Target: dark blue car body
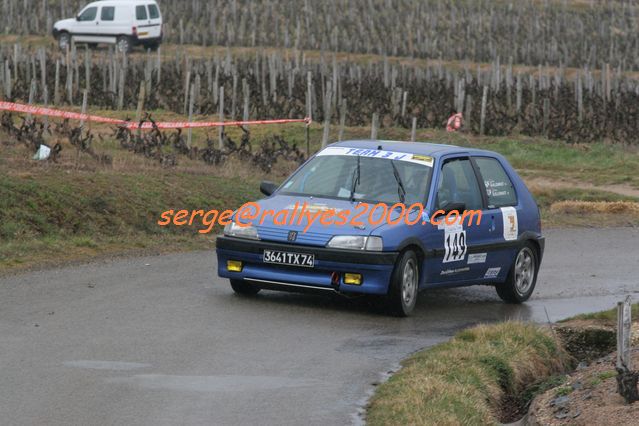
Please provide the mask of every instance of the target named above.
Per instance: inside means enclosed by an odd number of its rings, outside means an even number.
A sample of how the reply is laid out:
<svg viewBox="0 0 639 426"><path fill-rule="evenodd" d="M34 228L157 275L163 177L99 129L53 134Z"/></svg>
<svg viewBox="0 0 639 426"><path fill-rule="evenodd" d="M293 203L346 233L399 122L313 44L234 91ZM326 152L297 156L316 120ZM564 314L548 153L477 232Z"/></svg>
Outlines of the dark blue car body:
<svg viewBox="0 0 639 426"><path fill-rule="evenodd" d="M522 180L502 155L490 151L430 143L357 140L332 144L331 148L354 148L369 151L382 150L432 158L432 172L430 178L422 184L429 186L427 199L423 200L425 220L437 210L436 202L445 187L449 193L456 191L444 183L446 173L442 172L444 165L459 162L475 174L479 188L478 202L481 206L481 222L452 231L445 226L434 226L430 223L413 225L402 223L359 226L339 225L327 226L315 224L303 233L306 224L287 226L275 225L271 220L256 226L259 239L255 240L224 235L217 238L218 275L258 288L296 291L326 291L353 294L387 295L400 257L408 250L414 253L419 267L418 284L419 290L434 288L489 284L499 286L516 279L513 269L522 248L528 246L533 265L532 287L543 255L544 246L538 206ZM268 197L257 202L262 209L280 209L298 202L306 202L326 208L351 209L358 203L347 199L318 198L284 194L281 187ZM328 248L327 244L334 235L357 235L382 237L383 249L379 251ZM314 257L313 267L276 265L264 262L264 250L309 254ZM464 235L464 250L452 261L448 252L446 239L455 233ZM498 182L486 178L477 164L488 164L493 169L501 167L508 178ZM490 205L490 195L499 193L506 187L513 202L506 206ZM359 285L345 284L343 276L347 273L359 273L363 277ZM229 271L227 261L242 261L241 271ZM529 294L509 299L501 295L506 301L521 302L528 298Z"/></svg>

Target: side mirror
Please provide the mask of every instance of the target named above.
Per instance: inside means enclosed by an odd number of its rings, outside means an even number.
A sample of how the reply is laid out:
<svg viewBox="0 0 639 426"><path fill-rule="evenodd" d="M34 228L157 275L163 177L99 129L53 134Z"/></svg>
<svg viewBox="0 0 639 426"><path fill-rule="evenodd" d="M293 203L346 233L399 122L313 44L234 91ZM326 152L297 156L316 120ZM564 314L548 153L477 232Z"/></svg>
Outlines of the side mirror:
<svg viewBox="0 0 639 426"><path fill-rule="evenodd" d="M452 211L456 211L460 214L462 214L465 210L466 212L466 207L465 203L461 202L450 202L443 207L439 210L443 210L444 213L442 215L441 213L433 217L435 218L440 215L442 216L446 215Z"/></svg>
<svg viewBox="0 0 639 426"><path fill-rule="evenodd" d="M269 181L262 181L260 185L260 189L261 193L267 196L269 196L273 194L277 188L279 186L274 183Z"/></svg>
<svg viewBox="0 0 639 426"><path fill-rule="evenodd" d="M80 21L80 15L76 15L75 19L77 20L75 21Z"/></svg>

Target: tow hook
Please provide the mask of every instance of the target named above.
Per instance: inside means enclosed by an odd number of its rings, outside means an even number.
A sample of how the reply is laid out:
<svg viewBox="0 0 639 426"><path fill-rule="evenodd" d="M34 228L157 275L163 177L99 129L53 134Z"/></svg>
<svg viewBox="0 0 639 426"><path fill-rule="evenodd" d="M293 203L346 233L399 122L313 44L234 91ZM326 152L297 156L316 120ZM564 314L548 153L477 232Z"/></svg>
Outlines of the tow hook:
<svg viewBox="0 0 639 426"><path fill-rule="evenodd" d="M340 274L337 272L332 272L331 275L331 286L335 288L335 290L338 290L340 285Z"/></svg>

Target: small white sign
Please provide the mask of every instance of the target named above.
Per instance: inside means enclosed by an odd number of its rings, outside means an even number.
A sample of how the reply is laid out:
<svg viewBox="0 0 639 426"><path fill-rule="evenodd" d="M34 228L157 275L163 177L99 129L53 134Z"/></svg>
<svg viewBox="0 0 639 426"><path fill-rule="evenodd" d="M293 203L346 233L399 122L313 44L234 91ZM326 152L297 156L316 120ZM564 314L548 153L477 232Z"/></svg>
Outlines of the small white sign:
<svg viewBox="0 0 639 426"><path fill-rule="evenodd" d="M488 278L488 279L492 278L496 278L498 276L501 269L501 267L494 267L492 268L488 268L485 274L484 278Z"/></svg>
<svg viewBox="0 0 639 426"><path fill-rule="evenodd" d="M469 254L467 264L478 264L485 263L487 255L487 253L475 253L473 254Z"/></svg>
<svg viewBox="0 0 639 426"><path fill-rule="evenodd" d="M503 222L503 236L506 241L510 241L518 239L518 221L517 212L514 207L501 207Z"/></svg>

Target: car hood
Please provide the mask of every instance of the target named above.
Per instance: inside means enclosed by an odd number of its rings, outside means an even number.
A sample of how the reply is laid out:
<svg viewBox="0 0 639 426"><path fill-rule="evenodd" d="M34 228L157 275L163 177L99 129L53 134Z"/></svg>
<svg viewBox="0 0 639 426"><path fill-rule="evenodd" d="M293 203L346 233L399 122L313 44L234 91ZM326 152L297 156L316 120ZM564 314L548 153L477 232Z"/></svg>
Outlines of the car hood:
<svg viewBox="0 0 639 426"><path fill-rule="evenodd" d="M265 210L273 210L276 215L269 215L251 220L257 229L260 239L268 241L274 241L317 246L325 246L333 235L363 235L368 236L378 225L371 225L368 221L368 213L357 218L356 222L361 222L362 226L355 226L349 222L362 211L362 207L355 209L359 203L346 200L340 200L323 198L280 195L273 196L254 203L259 206L260 217ZM340 212L347 219L346 224L332 224L326 225L320 224L319 219L322 211L334 209L336 214ZM315 221L309 226L309 218L304 212L310 215L317 215ZM289 234L290 230L298 232L293 241ZM340 217L332 217L330 222L342 221ZM248 220L240 220L246 224Z"/></svg>
<svg viewBox="0 0 639 426"><path fill-rule="evenodd" d="M54 27L56 29L67 28L76 21L74 18L69 18L71 19L65 19L55 22Z"/></svg>

